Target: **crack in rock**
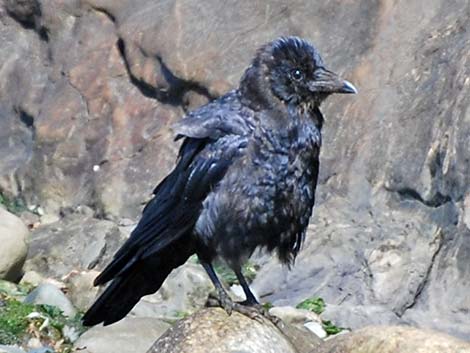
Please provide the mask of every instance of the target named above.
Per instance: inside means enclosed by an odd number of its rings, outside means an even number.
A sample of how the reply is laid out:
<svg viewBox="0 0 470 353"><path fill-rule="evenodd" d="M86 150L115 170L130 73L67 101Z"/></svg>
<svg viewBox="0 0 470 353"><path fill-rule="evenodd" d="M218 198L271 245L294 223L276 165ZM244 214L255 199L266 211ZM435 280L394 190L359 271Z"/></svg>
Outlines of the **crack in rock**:
<svg viewBox="0 0 470 353"><path fill-rule="evenodd" d="M448 195L444 195L439 192L435 193L432 198L426 200L414 189L409 187L395 188L389 188L385 187L385 191L397 193L401 199L406 200L412 200L417 201L428 207L435 208L442 206L447 203L452 201L452 198Z"/></svg>
<svg viewBox="0 0 470 353"><path fill-rule="evenodd" d="M78 87L74 85L68 76L67 78L67 82L79 95L82 102L85 107L88 119L89 118L91 117L90 112L88 101L86 97L83 94Z"/></svg>
<svg viewBox="0 0 470 353"><path fill-rule="evenodd" d="M417 303L429 281L431 273L435 265L436 259L440 252L443 247L443 238L444 240L442 228L439 228L436 232L435 236L431 243L431 245L437 244L435 251L432 255L431 260L423 277L423 280L419 284L414 294L411 302L405 305L401 308L399 310L395 310L394 313L400 318L404 315L406 311L414 307Z"/></svg>

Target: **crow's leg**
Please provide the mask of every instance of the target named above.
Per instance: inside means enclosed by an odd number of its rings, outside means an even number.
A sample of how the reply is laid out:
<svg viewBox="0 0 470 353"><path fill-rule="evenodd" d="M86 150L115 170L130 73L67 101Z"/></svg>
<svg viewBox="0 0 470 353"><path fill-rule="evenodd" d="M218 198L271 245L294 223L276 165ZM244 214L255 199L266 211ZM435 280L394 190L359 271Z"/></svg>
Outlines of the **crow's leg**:
<svg viewBox="0 0 470 353"><path fill-rule="evenodd" d="M215 272L211 263L205 262L201 260L201 263L211 280L218 292L218 297L214 303L214 298L209 298L207 305L210 306L220 306L226 311L228 315L231 315L235 304L230 297L223 287Z"/></svg>
<svg viewBox="0 0 470 353"><path fill-rule="evenodd" d="M234 303L233 309L253 319L260 319L260 315L266 318L272 322L277 326L279 325L280 319L274 316L270 315L268 311L260 304L250 289L248 284L240 268L236 268L234 271L236 275L238 280L244 291L246 298L246 300L240 303Z"/></svg>
<svg viewBox="0 0 470 353"><path fill-rule="evenodd" d="M240 268L238 268L234 270L234 271L240 284L242 287L246 297L246 300L239 304L250 306L255 306L259 305L259 302L251 291L249 286L245 278L244 277L242 272Z"/></svg>
<svg viewBox="0 0 470 353"><path fill-rule="evenodd" d="M253 319L257 319L262 321L262 316L270 320L277 326L280 320L276 317L272 316L260 305L251 291L240 269L234 271L247 296L247 300L241 303L233 302L228 294L223 287L214 270L212 264L201 260L201 263L212 281L218 292L218 298L209 298L206 305L210 307L219 306L223 308L229 316L234 310Z"/></svg>

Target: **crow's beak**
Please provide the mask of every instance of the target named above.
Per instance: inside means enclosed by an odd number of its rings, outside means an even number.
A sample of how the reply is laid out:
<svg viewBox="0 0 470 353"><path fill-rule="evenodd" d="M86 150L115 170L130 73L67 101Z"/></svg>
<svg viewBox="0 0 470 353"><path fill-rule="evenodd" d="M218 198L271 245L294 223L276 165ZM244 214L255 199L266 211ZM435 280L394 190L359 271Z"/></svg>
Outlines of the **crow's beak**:
<svg viewBox="0 0 470 353"><path fill-rule="evenodd" d="M358 92L355 86L350 82L346 80L343 80L343 84L342 87L338 93L347 93L354 94L358 93Z"/></svg>
<svg viewBox="0 0 470 353"><path fill-rule="evenodd" d="M317 69L315 73L315 79L309 82L308 86L311 92L316 93L334 93L355 94L358 92L354 85L350 82L341 78L335 73L328 70L321 68L323 69Z"/></svg>

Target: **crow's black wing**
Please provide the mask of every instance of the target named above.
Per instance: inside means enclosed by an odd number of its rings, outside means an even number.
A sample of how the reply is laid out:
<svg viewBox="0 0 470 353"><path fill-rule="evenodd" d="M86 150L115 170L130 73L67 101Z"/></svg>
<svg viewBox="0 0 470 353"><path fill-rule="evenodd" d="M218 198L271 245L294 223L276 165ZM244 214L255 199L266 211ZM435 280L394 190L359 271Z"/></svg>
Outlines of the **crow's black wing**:
<svg viewBox="0 0 470 353"><path fill-rule="evenodd" d="M154 197L145 207L141 219L128 240L115 255L112 261L95 280L95 285L104 284L131 266L142 257L157 252L184 234L193 227L199 215L203 201L211 189L216 185L235 158L239 156L247 143L247 137L252 130L251 117L239 104L233 92L190 114L173 126L178 138L186 137L179 151L178 163L175 168L154 190Z"/></svg>
<svg viewBox="0 0 470 353"><path fill-rule="evenodd" d="M154 197L144 209L141 219L129 238L115 255L112 261L95 280L95 286L113 281L106 289L84 316L83 323L89 326L102 322L106 325L119 320L127 314L142 296L153 293L159 289L165 279L172 270L185 262L189 256L195 252L195 245L191 233L200 213L204 199L222 178L227 170L243 152L247 146L248 134L234 132L243 132L238 128L230 128L230 117L238 117L235 110L225 109L206 109L203 114L196 115L183 120L176 129L177 134L186 136L181 148L176 168L154 189ZM201 124L194 124L193 119L198 119ZM227 121L222 124L225 128L221 128L220 119ZM197 127L204 126L204 133ZM186 128L187 124L193 127Z"/></svg>

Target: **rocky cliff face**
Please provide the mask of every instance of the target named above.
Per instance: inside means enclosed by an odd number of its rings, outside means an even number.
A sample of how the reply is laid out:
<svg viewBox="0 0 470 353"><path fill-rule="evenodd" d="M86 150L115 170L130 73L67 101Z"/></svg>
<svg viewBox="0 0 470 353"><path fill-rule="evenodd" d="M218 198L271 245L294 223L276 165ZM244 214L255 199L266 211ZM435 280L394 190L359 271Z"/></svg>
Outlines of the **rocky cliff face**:
<svg viewBox="0 0 470 353"><path fill-rule="evenodd" d="M467 0L355 1L238 1L232 5L216 1L92 0L0 0L0 190L8 196L21 198L29 205L39 205L48 214L58 214L61 208L85 204L94 208L95 217L116 221L122 218L136 218L155 185L170 169L176 154L169 125L191 109L237 85L238 80L257 46L278 36L292 34L308 38L318 46L329 66L351 80L359 89L359 96L331 98L323 108L326 119L318 200L306 243L293 271L282 269L274 259L262 258L263 266L254 284L260 296L277 304L294 303L316 294L328 301L328 313L338 325L355 328L371 322L384 323L408 322L420 326L436 328L466 338L470 337L470 186L470 4Z"/></svg>

